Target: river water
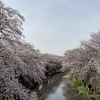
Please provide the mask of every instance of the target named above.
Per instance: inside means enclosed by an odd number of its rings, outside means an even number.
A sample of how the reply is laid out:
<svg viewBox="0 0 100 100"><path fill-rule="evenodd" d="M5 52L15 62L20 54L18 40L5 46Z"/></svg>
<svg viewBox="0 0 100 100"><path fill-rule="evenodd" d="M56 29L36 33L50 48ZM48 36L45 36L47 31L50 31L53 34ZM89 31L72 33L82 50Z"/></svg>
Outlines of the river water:
<svg viewBox="0 0 100 100"><path fill-rule="evenodd" d="M56 74L49 78L48 79L48 80L41 85L36 87L36 88L33 90L37 92L39 99L40 100L86 100L83 96L79 94L78 90L72 87L70 83L70 80L69 79L65 79L61 78L66 74L63 73L59 73L61 74Z"/></svg>

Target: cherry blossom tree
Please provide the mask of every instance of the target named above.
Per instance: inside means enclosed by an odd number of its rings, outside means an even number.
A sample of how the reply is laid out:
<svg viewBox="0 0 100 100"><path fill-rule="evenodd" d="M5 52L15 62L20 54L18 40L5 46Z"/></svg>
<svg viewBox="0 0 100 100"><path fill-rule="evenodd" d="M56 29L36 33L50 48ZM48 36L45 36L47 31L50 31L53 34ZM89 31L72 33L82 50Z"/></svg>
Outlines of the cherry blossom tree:
<svg viewBox="0 0 100 100"><path fill-rule="evenodd" d="M25 21L24 17L16 10L13 9L9 7L5 7L5 6L1 0L0 1L0 39L5 39L10 41L14 41L17 42L14 40L20 40L23 35L22 32L23 28L22 27L23 23L21 22Z"/></svg>
<svg viewBox="0 0 100 100"><path fill-rule="evenodd" d="M99 60L100 56L100 31L96 33L92 33L91 36L92 37L88 40L84 40L80 41L80 46L78 48L66 51L64 55L64 61L62 63L62 71L64 71L68 69L70 69L72 73L73 73L82 77L82 76L86 75L87 79L88 80L90 79L91 84L92 83L96 75L96 73L100 74L100 58ZM90 78L88 78L89 76Z"/></svg>
<svg viewBox="0 0 100 100"><path fill-rule="evenodd" d="M46 78L46 75L50 75L61 70L63 57L55 55L49 54L43 54L38 51L40 50L35 49L35 47L33 45L22 40L22 37L24 37L22 33L23 28L22 27L23 23L25 20L24 18L18 11L4 5L2 1L0 0L0 100L38 100L38 98L35 92L33 91L32 90L34 86L35 83L37 83L41 84L43 79Z"/></svg>

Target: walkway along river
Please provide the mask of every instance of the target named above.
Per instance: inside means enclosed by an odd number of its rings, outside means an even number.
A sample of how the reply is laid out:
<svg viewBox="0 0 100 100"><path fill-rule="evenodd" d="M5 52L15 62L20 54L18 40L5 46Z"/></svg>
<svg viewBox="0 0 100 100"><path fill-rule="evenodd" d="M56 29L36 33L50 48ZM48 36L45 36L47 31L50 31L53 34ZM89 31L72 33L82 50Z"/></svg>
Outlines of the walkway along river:
<svg viewBox="0 0 100 100"><path fill-rule="evenodd" d="M36 91L38 95L39 99L40 100L88 100L86 99L81 95L79 94L78 90L72 87L70 83L70 80L69 79L65 79L61 78L66 74L64 73L58 73L60 74L56 74L49 78L48 79L46 82L43 82L45 83L39 86L35 87L34 91Z"/></svg>

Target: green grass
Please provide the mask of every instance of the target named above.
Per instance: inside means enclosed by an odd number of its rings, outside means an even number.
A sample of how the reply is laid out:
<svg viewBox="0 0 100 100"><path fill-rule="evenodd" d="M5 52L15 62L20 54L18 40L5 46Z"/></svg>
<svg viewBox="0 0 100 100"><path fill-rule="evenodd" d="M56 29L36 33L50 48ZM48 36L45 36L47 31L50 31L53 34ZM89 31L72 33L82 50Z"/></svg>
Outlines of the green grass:
<svg viewBox="0 0 100 100"><path fill-rule="evenodd" d="M98 99L96 100L100 100L100 95L99 95L95 97Z"/></svg>
<svg viewBox="0 0 100 100"><path fill-rule="evenodd" d="M96 94L92 92L92 91L88 89L88 84L86 82L86 87L85 89L84 84L81 79L78 78L78 80L75 79L75 75L73 75L75 74L71 75L71 83L73 87L78 89L79 91L80 92L89 97L89 98L92 97L96 98L96 100L100 100L100 94Z"/></svg>

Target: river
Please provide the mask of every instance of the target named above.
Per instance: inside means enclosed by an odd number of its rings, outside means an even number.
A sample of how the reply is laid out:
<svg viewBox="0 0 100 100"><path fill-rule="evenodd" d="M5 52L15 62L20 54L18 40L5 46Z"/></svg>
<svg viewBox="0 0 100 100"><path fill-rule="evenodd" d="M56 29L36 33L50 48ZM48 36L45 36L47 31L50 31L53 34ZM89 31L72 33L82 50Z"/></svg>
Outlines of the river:
<svg viewBox="0 0 100 100"><path fill-rule="evenodd" d="M86 100L83 96L79 94L78 90L72 87L70 83L70 80L68 79L61 78L66 74L62 73L58 73L60 74L56 74L51 77L49 77L47 81L42 84L42 85L35 87L34 91L36 91L38 95L39 99L40 100Z"/></svg>

